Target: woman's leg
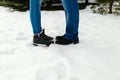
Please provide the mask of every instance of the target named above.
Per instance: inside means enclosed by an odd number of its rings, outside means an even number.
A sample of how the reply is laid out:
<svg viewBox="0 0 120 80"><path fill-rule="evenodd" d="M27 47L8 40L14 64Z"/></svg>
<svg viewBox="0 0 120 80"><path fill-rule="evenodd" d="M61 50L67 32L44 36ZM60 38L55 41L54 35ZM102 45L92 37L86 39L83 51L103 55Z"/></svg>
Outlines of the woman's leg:
<svg viewBox="0 0 120 80"><path fill-rule="evenodd" d="M30 0L30 17L33 31L34 34L36 34L40 33L42 29L41 28L41 8L40 10L41 6L41 0Z"/></svg>

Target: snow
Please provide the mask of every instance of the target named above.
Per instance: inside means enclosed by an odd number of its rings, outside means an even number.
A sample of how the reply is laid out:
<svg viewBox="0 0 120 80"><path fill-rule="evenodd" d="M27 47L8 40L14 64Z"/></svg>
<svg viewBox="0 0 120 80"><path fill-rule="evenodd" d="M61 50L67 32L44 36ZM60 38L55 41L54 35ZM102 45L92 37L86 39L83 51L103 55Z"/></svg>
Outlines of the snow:
<svg viewBox="0 0 120 80"><path fill-rule="evenodd" d="M120 16L111 15L107 15L93 14L89 8L89 6L87 9L80 11L80 26L79 31L80 43L76 45L72 45L64 46L53 44L49 47L40 47L42 46L36 47L32 46L32 29L29 18L29 11L25 12L17 12L19 11L10 12L8 8L0 7L0 61L0 80L120 80L120 26ZM54 37L58 35L61 35L65 33L65 24L64 11L42 11L42 24L44 29L45 27L46 34L50 35Z"/></svg>

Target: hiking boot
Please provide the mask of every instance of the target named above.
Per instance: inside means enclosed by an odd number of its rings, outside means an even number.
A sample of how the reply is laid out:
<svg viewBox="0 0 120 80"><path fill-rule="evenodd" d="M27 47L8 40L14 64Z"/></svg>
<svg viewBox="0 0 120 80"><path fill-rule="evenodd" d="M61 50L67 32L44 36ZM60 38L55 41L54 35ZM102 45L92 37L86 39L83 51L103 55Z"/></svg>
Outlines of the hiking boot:
<svg viewBox="0 0 120 80"><path fill-rule="evenodd" d="M78 44L79 43L79 39L75 40L71 40L65 39L65 35L61 36L57 36L56 39L56 43L55 41L56 44L65 45L74 44Z"/></svg>
<svg viewBox="0 0 120 80"><path fill-rule="evenodd" d="M34 46L43 45L49 46L51 43L55 43L51 40L53 40L53 37L47 36L44 31L43 29L39 34L35 35L34 34L33 40L33 44Z"/></svg>
<svg viewBox="0 0 120 80"><path fill-rule="evenodd" d="M56 36L56 40L59 40L64 38L65 36L65 34L61 36Z"/></svg>

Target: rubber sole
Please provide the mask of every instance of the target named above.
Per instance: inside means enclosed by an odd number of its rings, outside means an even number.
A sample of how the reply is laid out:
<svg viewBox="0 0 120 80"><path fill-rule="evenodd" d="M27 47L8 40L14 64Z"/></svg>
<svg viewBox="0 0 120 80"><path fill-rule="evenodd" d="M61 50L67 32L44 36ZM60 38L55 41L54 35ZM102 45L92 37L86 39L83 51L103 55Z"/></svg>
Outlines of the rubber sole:
<svg viewBox="0 0 120 80"><path fill-rule="evenodd" d="M51 44L52 43L44 44L33 43L33 46L40 46L49 47Z"/></svg>

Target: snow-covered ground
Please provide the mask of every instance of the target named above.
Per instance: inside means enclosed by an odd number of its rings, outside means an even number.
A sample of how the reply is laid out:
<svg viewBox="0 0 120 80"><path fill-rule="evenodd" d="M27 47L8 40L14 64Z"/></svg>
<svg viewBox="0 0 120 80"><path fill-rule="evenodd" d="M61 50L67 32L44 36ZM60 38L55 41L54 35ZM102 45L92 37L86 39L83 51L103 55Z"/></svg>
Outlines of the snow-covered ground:
<svg viewBox="0 0 120 80"><path fill-rule="evenodd" d="M0 7L0 80L120 80L120 16L110 15L105 15L93 14L90 10L89 8L88 8L84 10L80 11L80 26L79 31L80 43L76 45L72 45L64 46L53 44L49 47L36 47L32 46L32 29L29 18L29 11L25 12L11 12L6 8ZM46 30L46 34L53 36L53 37L64 34L65 28L65 24L64 11L42 11L42 24L43 26Z"/></svg>

